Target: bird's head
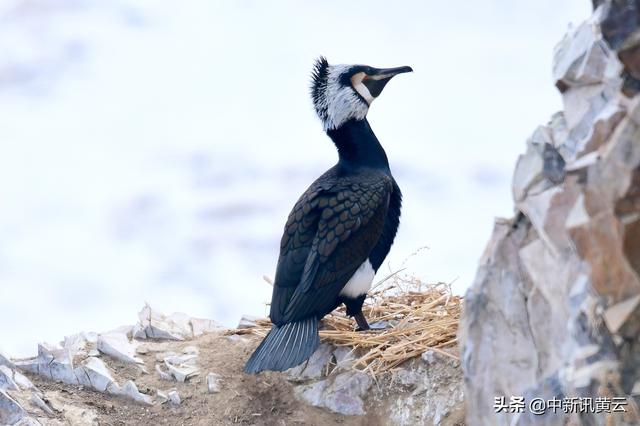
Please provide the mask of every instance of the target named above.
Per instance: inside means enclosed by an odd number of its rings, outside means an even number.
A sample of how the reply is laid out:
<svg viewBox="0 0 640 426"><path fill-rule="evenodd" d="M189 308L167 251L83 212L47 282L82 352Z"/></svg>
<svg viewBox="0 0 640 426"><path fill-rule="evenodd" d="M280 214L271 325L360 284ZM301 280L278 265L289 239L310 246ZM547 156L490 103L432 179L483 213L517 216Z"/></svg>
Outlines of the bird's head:
<svg viewBox="0 0 640 426"><path fill-rule="evenodd" d="M395 75L413 71L411 67L407 66L392 68L376 68L364 65L329 65L325 57L321 57L316 61L312 75L311 94L315 110L322 121L325 130L337 129L350 119L360 120L365 118L371 104L380 94L385 86Z"/></svg>

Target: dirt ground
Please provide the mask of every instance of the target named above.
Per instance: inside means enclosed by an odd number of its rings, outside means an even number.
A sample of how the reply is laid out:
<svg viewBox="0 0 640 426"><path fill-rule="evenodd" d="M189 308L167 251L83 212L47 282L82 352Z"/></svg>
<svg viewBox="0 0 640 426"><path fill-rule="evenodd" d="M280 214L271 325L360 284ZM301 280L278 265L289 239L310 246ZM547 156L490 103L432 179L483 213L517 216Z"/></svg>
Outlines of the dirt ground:
<svg viewBox="0 0 640 426"><path fill-rule="evenodd" d="M156 342L141 345L148 350L142 356L147 374L134 366L123 364L112 358L108 362L119 382L123 379L134 379L141 392L154 396L154 389L168 390L175 388L180 395L181 404L175 407L168 403L147 406L80 387L45 380L36 375L28 375L34 384L45 393L45 397L54 408L59 407L66 411L74 410L76 420L70 423L118 426L127 425L276 425L362 425L373 426L386 424L375 413L377 407L371 407L364 416L344 416L300 402L293 396L293 388L282 373L267 372L256 375L247 375L241 369L258 342L258 338L239 339L215 333L206 335L188 342ZM201 373L184 383L162 381L155 372L156 355L170 351L181 353L186 346L195 346L199 348L198 366ZM218 393L207 393L206 376L210 371L222 375L222 390ZM50 416L50 425L70 424L60 411Z"/></svg>

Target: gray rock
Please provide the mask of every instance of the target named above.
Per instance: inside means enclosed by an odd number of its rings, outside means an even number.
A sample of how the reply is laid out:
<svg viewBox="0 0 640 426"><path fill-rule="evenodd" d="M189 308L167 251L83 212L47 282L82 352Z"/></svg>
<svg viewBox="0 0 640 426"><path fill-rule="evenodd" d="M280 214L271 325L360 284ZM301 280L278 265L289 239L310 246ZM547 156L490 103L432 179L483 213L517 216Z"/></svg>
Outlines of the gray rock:
<svg viewBox="0 0 640 426"><path fill-rule="evenodd" d="M153 405L151 396L141 393L138 389L136 385L132 380L127 380L121 388L116 383L112 383L110 387L108 388L108 392L112 394L125 397L142 404Z"/></svg>
<svg viewBox="0 0 640 426"><path fill-rule="evenodd" d="M135 328L134 334L136 338L150 338L164 340L183 340L191 338L193 334L188 321L185 322L183 317L176 314L174 318L168 317L163 314L153 310L149 305L146 305L138 315L139 319L139 326Z"/></svg>
<svg viewBox="0 0 640 426"><path fill-rule="evenodd" d="M184 354L182 355L169 355L164 357L164 362L175 366L188 365L195 365L195 361L197 360L198 354Z"/></svg>
<svg viewBox="0 0 640 426"><path fill-rule="evenodd" d="M81 353L86 353L89 344L95 344L97 336L93 333L83 333L85 332L67 336L65 336L62 342L62 348L66 350L70 353L74 355Z"/></svg>
<svg viewBox="0 0 640 426"><path fill-rule="evenodd" d="M421 356L421 358L425 363L430 364L434 362L436 357L435 356L435 352L432 350L426 350Z"/></svg>
<svg viewBox="0 0 640 426"><path fill-rule="evenodd" d="M215 321L206 319L192 318L182 313L174 313L168 316L153 310L148 304L138 313L139 321L132 329L131 333L135 339L144 339L175 340L188 340L206 333L219 331L223 329Z"/></svg>
<svg viewBox="0 0 640 426"><path fill-rule="evenodd" d="M185 364L175 365L171 363L165 362L165 365L170 374L176 381L180 382L184 382L190 378L199 374L198 368L194 365Z"/></svg>
<svg viewBox="0 0 640 426"><path fill-rule="evenodd" d="M157 390L156 394L156 398L155 403L158 404L163 404L168 401L168 394L160 390Z"/></svg>
<svg viewBox="0 0 640 426"><path fill-rule="evenodd" d="M18 371L13 371L13 379L14 381L21 389L26 390L36 390L36 388L30 380Z"/></svg>
<svg viewBox="0 0 640 426"><path fill-rule="evenodd" d="M14 364L11 360L6 354L1 351L0 352L0 365L4 365L10 368L15 368Z"/></svg>
<svg viewBox="0 0 640 426"><path fill-rule="evenodd" d="M553 76L560 91L563 92L573 87L596 84L613 75L618 75L621 69L609 64L609 59L612 55L596 24L599 18L595 15L591 19L574 29L571 29L561 42L555 47L553 66Z"/></svg>
<svg viewBox="0 0 640 426"><path fill-rule="evenodd" d="M421 360L410 362L402 368L395 370L392 374L391 383L397 383L410 392L401 392L388 385L386 389L393 389L396 393L390 404L389 423L406 425L445 424L463 424L464 408L462 374L458 365L451 358L431 352L434 360L427 365Z"/></svg>
<svg viewBox="0 0 640 426"><path fill-rule="evenodd" d="M82 362L74 371L78 383L92 388L100 392L105 392L108 386L115 382L106 366L99 358L89 357Z"/></svg>
<svg viewBox="0 0 640 426"><path fill-rule="evenodd" d="M39 370L39 365L37 356L32 358L18 359L17 358L14 362L15 367L21 370L26 371L33 373L38 374Z"/></svg>
<svg viewBox="0 0 640 426"><path fill-rule="evenodd" d="M384 320L382 321L377 321L370 324L369 325L371 330L382 330L386 329L391 328L395 325L393 321L390 321Z"/></svg>
<svg viewBox="0 0 640 426"><path fill-rule="evenodd" d="M146 326L143 326L140 321L139 323L135 324L132 330L133 339L139 340L143 340L148 338L146 331Z"/></svg>
<svg viewBox="0 0 640 426"><path fill-rule="evenodd" d="M54 412L40 396L36 393L32 393L30 400L31 403L38 408L39 408L46 413L50 415L54 415Z"/></svg>
<svg viewBox="0 0 640 426"><path fill-rule="evenodd" d="M164 380L169 381L173 380L173 376L169 373L162 370L162 367L158 364L156 364L155 367L156 372L157 372L160 379Z"/></svg>
<svg viewBox="0 0 640 426"><path fill-rule="evenodd" d="M73 358L74 354L68 349L61 348L55 345L43 343L38 345L38 356L31 358L14 360L14 363L16 367L26 371L44 376L51 379L60 381L71 384L78 384L78 378L74 373Z"/></svg>
<svg viewBox="0 0 640 426"><path fill-rule="evenodd" d="M194 338L207 333L218 332L225 329L216 322L210 319L190 318L190 322Z"/></svg>
<svg viewBox="0 0 640 426"><path fill-rule="evenodd" d="M177 391L176 390L172 390L167 393L167 397L171 405L177 406L181 404L181 400L179 395Z"/></svg>
<svg viewBox="0 0 640 426"><path fill-rule="evenodd" d="M313 382L307 385L300 385L294 388L295 393L298 398L314 406L320 407L324 407L336 413L347 415L365 415L363 397L371 385L372 381L370 377L366 374L358 371L349 371L332 376L324 380Z"/></svg>
<svg viewBox="0 0 640 426"><path fill-rule="evenodd" d="M319 346L309 359L309 360L300 365L287 370L288 379L294 381L302 381L310 379L316 379L322 377L327 372L328 366L332 358L333 346L326 343L321 343Z"/></svg>
<svg viewBox="0 0 640 426"><path fill-rule="evenodd" d="M294 387L294 393L297 398L313 406L320 407L324 407L325 396L324 392L329 384L329 380L323 380L319 381L313 382L305 385L301 385Z"/></svg>
<svg viewBox="0 0 640 426"><path fill-rule="evenodd" d="M23 418L18 421L18 422L13 424L12 426L42 426L42 423L32 417L23 417ZM48 426L48 424L45 424L45 426Z"/></svg>
<svg viewBox="0 0 640 426"><path fill-rule="evenodd" d="M372 380L366 373L355 371L338 374L334 379L333 382L325 391L326 396L324 404L327 408L334 412L347 415L365 415L363 398L366 392L372 384Z"/></svg>
<svg viewBox="0 0 640 426"><path fill-rule="evenodd" d="M163 380L175 380L179 382L184 382L194 376L199 375L199 370L196 364L197 354L183 354L181 355L165 353L163 354L158 354L157 358L162 359L166 371L158 364L156 364L155 369L159 376Z"/></svg>
<svg viewBox="0 0 640 426"><path fill-rule="evenodd" d="M334 349L333 354L335 358L337 367L338 369L347 370L351 369L355 361L355 357L351 348L343 346L339 346Z"/></svg>
<svg viewBox="0 0 640 426"><path fill-rule="evenodd" d="M4 365L0 365L0 389L5 390L16 390L16 391L20 389L14 380L14 374L12 370L8 367Z"/></svg>
<svg viewBox="0 0 640 426"><path fill-rule="evenodd" d="M209 393L216 393L220 392L221 388L221 376L218 374L211 372L209 373L208 373L206 381L207 381L207 388Z"/></svg>
<svg viewBox="0 0 640 426"><path fill-rule="evenodd" d="M117 332L111 332L98 335L97 347L99 351L126 363L139 364L145 363L139 358L135 356L136 352L134 344L130 342L126 334Z"/></svg>
<svg viewBox="0 0 640 426"><path fill-rule="evenodd" d="M184 354L182 355L169 355L164 358L164 364L170 375L178 382L184 382L194 376L199 374L199 370L196 364L197 356L196 354Z"/></svg>
<svg viewBox="0 0 640 426"><path fill-rule="evenodd" d="M243 315L240 320L236 328L240 329L244 329L256 327L257 325L256 321L260 318L250 315Z"/></svg>
<svg viewBox="0 0 640 426"><path fill-rule="evenodd" d="M28 415L21 405L4 390L0 388L0 424L11 425L16 423Z"/></svg>

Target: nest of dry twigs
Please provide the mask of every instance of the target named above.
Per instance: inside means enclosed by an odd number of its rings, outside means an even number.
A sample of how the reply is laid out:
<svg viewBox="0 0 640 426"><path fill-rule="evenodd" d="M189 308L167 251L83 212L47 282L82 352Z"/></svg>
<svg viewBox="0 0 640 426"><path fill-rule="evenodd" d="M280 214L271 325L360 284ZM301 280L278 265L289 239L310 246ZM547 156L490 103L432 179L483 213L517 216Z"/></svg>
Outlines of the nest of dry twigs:
<svg viewBox="0 0 640 426"><path fill-rule="evenodd" d="M452 294L450 284L425 284L414 278L393 274L374 286L362 310L371 325L378 323L387 327L381 330L355 331L355 320L346 316L343 306L323 318L320 333L321 339L334 345L352 347L356 358L354 367L375 375L395 367L412 358L419 356L427 350L432 350L457 360L456 339L461 309L462 298ZM256 321L257 327L233 331L237 333L252 333L264 337L272 327L268 318Z"/></svg>

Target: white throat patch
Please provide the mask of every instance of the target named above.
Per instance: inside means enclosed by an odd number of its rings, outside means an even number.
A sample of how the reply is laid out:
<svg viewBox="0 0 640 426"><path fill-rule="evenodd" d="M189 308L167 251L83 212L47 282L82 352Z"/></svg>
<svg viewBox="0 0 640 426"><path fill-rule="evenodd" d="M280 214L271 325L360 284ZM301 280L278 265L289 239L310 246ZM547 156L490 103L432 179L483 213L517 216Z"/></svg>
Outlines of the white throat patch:
<svg viewBox="0 0 640 426"><path fill-rule="evenodd" d="M351 77L351 81L352 85L357 92L366 100L370 106L374 99L369 90L363 82L366 76L365 72L360 72Z"/></svg>
<svg viewBox="0 0 640 426"><path fill-rule="evenodd" d="M375 273L369 260L365 260L356 271L341 291L339 295L355 299L357 297L367 293L371 287L375 274Z"/></svg>
<svg viewBox="0 0 640 426"><path fill-rule="evenodd" d="M336 65L329 66L326 84L323 92L315 102L315 106L316 110L326 112L326 114L321 114L324 130L330 130L338 128L347 121L353 118L360 120L365 118L368 111L369 105L360 98L351 85L347 86L343 85L340 81L343 73L349 69L350 65ZM359 84L364 87L360 80Z"/></svg>

